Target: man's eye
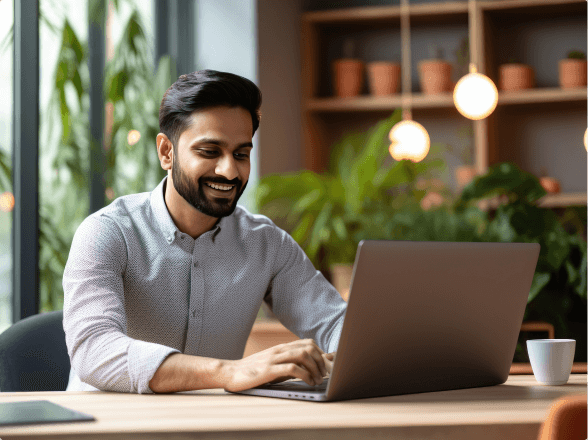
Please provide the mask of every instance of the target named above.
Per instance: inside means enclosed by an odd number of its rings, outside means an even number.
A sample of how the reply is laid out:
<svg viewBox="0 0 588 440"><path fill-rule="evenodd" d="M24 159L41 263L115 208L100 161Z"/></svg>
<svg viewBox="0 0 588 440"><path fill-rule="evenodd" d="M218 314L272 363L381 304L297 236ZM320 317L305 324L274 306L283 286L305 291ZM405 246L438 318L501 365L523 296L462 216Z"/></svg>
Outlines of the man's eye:
<svg viewBox="0 0 588 440"><path fill-rule="evenodd" d="M247 154L241 154L237 153L236 156L241 157L243 159L245 159L249 157L249 155Z"/></svg>
<svg viewBox="0 0 588 440"><path fill-rule="evenodd" d="M201 153L210 154L214 154L217 152L210 150L200 150Z"/></svg>

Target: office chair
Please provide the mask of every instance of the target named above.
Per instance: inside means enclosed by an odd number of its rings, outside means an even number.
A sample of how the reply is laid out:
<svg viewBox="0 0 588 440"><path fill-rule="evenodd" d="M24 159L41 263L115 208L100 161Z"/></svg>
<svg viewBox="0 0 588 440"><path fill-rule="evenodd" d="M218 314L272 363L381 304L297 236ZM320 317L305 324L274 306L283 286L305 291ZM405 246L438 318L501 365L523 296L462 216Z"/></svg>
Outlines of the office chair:
<svg viewBox="0 0 588 440"><path fill-rule="evenodd" d="M36 391L65 391L68 384L70 368L70 360L68 355L63 326L63 311L56 311L30 316L17 322L0 334L0 392Z"/></svg>
<svg viewBox="0 0 588 440"><path fill-rule="evenodd" d="M582 440L586 439L587 429L587 404L586 395L571 395L560 398L553 403L539 433L538 440Z"/></svg>

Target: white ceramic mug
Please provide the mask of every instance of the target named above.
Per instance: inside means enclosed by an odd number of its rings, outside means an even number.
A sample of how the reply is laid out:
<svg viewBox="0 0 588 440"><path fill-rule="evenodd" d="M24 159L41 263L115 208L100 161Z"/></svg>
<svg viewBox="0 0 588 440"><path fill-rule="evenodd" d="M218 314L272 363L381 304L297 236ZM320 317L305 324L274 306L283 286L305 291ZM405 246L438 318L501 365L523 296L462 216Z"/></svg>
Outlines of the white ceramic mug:
<svg viewBox="0 0 588 440"><path fill-rule="evenodd" d="M527 348L533 372L537 381L546 385L562 385L567 383L572 368L575 351L576 341L572 339L537 339L533 340L527 340Z"/></svg>

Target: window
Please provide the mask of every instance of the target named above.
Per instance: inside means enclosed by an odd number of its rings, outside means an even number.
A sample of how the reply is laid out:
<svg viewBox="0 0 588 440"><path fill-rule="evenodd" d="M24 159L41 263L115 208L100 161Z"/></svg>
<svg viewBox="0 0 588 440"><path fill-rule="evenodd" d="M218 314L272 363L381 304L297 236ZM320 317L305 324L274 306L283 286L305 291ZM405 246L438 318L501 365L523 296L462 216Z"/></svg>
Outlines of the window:
<svg viewBox="0 0 588 440"><path fill-rule="evenodd" d="M11 167L12 131L13 72L13 50L12 29L14 16L13 7L13 1L0 1L0 29L5 30L0 33L0 63L3 67L0 71L0 94L3 98L0 102L0 333L11 324L12 284L12 259L11 244L12 222L12 211L14 204L10 174L6 172L6 167Z"/></svg>

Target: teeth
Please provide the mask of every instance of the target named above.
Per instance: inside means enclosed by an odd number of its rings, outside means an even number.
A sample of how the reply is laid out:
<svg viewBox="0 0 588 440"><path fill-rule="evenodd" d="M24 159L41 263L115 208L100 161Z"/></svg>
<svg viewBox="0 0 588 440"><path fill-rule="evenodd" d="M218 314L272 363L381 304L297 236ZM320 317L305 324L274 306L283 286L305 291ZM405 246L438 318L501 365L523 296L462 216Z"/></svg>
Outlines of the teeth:
<svg viewBox="0 0 588 440"><path fill-rule="evenodd" d="M232 189L233 186L223 186L214 184L206 183L209 186L215 189L227 191L231 189Z"/></svg>

